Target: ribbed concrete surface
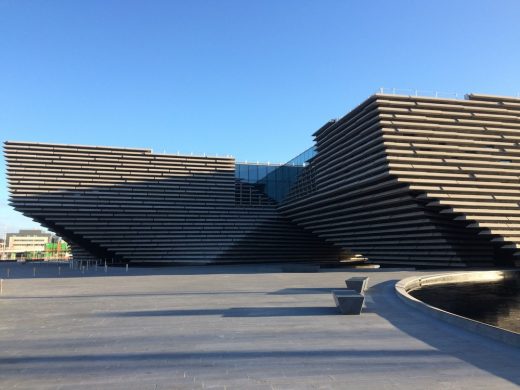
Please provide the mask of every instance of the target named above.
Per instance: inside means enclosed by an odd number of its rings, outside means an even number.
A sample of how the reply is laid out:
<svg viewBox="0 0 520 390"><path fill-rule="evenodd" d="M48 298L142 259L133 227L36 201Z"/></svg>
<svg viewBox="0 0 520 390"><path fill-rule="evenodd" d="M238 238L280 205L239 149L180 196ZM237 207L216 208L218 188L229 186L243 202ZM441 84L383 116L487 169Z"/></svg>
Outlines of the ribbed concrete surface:
<svg viewBox="0 0 520 390"><path fill-rule="evenodd" d="M280 209L287 216L303 227L329 241L363 255L377 263L454 266L504 264L512 264L520 238L520 207L520 169L520 99L477 95L471 95L465 100L385 95L375 95L338 121L329 122L315 133L318 153L308 168L311 179L302 179ZM300 191L306 187L313 191Z"/></svg>
<svg viewBox="0 0 520 390"><path fill-rule="evenodd" d="M73 252L77 260L90 256L121 261L142 261L189 263L221 263L267 261L337 261L340 251L287 220L276 211L274 202L249 184L237 182L234 175L235 163L234 158L182 156L155 154L149 150L121 148L6 142L4 146L10 192L10 201L14 208L60 235L72 244Z"/></svg>
<svg viewBox="0 0 520 390"><path fill-rule="evenodd" d="M520 99L472 94L465 100L377 94L371 97L341 119L327 123L315 133L317 154L305 168L286 199L278 206L254 186L234 180L234 159L224 158L158 155L147 150L7 142L5 148L12 206L72 242L76 258L91 255L125 261L224 262L281 261L335 261L352 253L359 254L376 263L451 267L509 265L518 264L520 239Z"/></svg>

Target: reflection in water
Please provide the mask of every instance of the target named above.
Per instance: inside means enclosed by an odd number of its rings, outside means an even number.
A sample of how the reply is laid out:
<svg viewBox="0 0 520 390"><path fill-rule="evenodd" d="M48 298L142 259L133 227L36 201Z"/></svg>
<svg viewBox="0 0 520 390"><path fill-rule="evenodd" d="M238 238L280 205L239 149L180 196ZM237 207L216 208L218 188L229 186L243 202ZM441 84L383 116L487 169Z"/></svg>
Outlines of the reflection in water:
<svg viewBox="0 0 520 390"><path fill-rule="evenodd" d="M458 315L516 332L520 333L520 279L510 279L494 282L449 283L440 285L425 286L409 292L412 296L430 305Z"/></svg>

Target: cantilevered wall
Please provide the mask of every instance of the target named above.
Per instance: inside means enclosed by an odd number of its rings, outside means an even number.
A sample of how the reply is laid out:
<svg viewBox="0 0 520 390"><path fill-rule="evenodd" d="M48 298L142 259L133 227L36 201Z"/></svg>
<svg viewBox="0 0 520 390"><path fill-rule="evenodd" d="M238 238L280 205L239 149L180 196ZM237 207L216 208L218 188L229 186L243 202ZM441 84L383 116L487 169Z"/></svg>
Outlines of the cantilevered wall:
<svg viewBox="0 0 520 390"><path fill-rule="evenodd" d="M297 184L280 207L282 213L309 231L333 243L360 253L377 263L449 266L513 264L520 241L520 99L477 95L470 95L464 100L386 95L374 95L340 120L329 122L315 133L317 153Z"/></svg>
<svg viewBox="0 0 520 390"><path fill-rule="evenodd" d="M234 159L221 157L200 157L154 154L148 149L137 149L5 142L4 150L7 162L8 179L11 196L10 201L14 208L60 235L72 244L75 258L91 257L130 261L193 263L220 263L266 261L338 261L340 250L296 226L278 213L274 202L248 183L236 182Z"/></svg>
<svg viewBox="0 0 520 390"><path fill-rule="evenodd" d="M315 133L316 148L307 166L298 168L299 175L287 194L285 188L279 204L258 190L262 187L235 178L235 161L230 158L219 158L159 155L146 150L7 142L5 146L12 206L71 242L77 256L93 256L124 261L226 262L269 261L336 261L349 253L358 253L377 263L434 266L479 266L516 264L520 242L520 99L469 94L466 100L386 95L374 95L340 120L327 123Z"/></svg>

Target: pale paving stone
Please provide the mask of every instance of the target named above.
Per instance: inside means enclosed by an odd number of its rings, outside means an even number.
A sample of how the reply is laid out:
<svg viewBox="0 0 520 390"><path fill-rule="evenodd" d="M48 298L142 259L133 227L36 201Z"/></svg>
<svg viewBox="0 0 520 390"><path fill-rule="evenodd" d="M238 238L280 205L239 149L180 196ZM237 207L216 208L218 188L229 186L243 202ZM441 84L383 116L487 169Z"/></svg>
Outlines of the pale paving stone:
<svg viewBox="0 0 520 390"><path fill-rule="evenodd" d="M394 281L422 272L397 270L305 273L280 273L275 266L247 267L201 267L131 268L127 275L123 269L110 268L107 277L102 271L79 277L73 272L58 279L52 265L41 266L37 278L32 278L32 270L10 263L9 267L17 267L18 278L7 280L0 302L0 389L21 389L277 389L516 389L520 383L519 361L520 351L432 319L406 306L395 297L393 287ZM342 287L346 277L370 275L371 287L367 292L367 306L361 316L343 316L337 313L330 291ZM0 264L1 275L7 265Z"/></svg>

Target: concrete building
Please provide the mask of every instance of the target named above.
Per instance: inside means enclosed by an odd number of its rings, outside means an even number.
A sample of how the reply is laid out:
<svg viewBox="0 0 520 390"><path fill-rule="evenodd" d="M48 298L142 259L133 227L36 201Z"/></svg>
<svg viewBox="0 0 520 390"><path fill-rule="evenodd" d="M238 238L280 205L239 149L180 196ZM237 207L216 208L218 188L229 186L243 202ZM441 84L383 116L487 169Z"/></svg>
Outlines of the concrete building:
<svg viewBox="0 0 520 390"><path fill-rule="evenodd" d="M6 233L6 247L7 249L23 251L43 251L46 245L52 241L53 237L52 233L46 233L41 230L30 229L32 230L21 230L17 233Z"/></svg>
<svg viewBox="0 0 520 390"><path fill-rule="evenodd" d="M21 230L17 233L6 233L5 244L3 248L3 254L2 258L7 259L25 258L30 257L39 258L43 258L43 254L46 249L46 245L58 239L50 233L46 233L41 230L31 229L24 229L26 230Z"/></svg>
<svg viewBox="0 0 520 390"><path fill-rule="evenodd" d="M482 266L515 264L520 243L520 98L470 94L464 99L455 99L375 94L339 120L329 121L315 133L315 146L286 164L278 166L236 163L233 158L185 156L154 154L150 150L15 142L6 142L4 146L13 207L71 242L74 255L130 261L217 263L268 261L302 261L337 262L359 254L379 264L408 264L430 266Z"/></svg>

